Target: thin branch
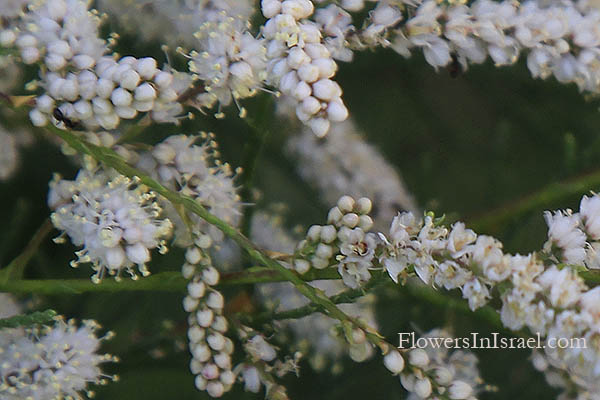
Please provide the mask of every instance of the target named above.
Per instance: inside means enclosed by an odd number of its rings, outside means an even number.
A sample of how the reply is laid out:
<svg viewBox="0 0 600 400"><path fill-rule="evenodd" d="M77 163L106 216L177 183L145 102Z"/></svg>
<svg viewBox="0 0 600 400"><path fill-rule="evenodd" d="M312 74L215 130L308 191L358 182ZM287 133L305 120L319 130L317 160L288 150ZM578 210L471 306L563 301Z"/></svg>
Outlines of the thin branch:
<svg viewBox="0 0 600 400"><path fill-rule="evenodd" d="M109 278L96 285L89 279L54 279L32 280L11 280L4 282L0 282L0 292L31 294L60 295L79 294L87 292L109 292L142 291L184 292L189 281L184 278L180 272L171 271L154 274L145 278L134 280L125 278L119 281ZM263 267L253 267L243 271L223 274L217 287L221 287L250 284L280 282L288 280L279 273L271 269ZM329 268L328 269L311 271L303 276L298 275L303 281L339 279L339 275L335 269Z"/></svg>
<svg viewBox="0 0 600 400"><path fill-rule="evenodd" d="M317 312L321 312L322 308L317 303L311 303L304 306L293 309L280 312L273 312L269 311L250 316L244 316L244 322L251 325L259 324L274 320L296 319L304 317ZM371 278L369 282L357 289L349 289L328 298L333 304L341 304L354 303L356 299L362 297L371 289L384 283L389 283L390 281L385 272L381 272Z"/></svg>
<svg viewBox="0 0 600 400"><path fill-rule="evenodd" d="M42 225L38 229L27 245L22 253L10 262L8 266L0 270L0 282L6 282L12 279L20 279L23 275L25 268L31 259L36 253L40 245L41 245L53 228L52 224L49 219L46 219Z"/></svg>

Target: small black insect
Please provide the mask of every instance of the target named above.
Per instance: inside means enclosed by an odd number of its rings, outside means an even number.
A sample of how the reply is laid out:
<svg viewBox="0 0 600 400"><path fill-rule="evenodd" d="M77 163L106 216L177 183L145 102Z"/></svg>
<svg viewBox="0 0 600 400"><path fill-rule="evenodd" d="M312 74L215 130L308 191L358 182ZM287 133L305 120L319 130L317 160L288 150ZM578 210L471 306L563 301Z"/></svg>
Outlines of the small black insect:
<svg viewBox="0 0 600 400"><path fill-rule="evenodd" d="M78 122L70 119L65 116L61 110L57 107L53 110L53 115L56 120L60 122L63 122L67 128L72 129L76 129L80 126Z"/></svg>
<svg viewBox="0 0 600 400"><path fill-rule="evenodd" d="M452 54L451 56L452 60L451 61L449 65L448 63L447 70L448 70L451 77L452 78L456 78L460 75L461 75L463 71L460 63L456 54Z"/></svg>

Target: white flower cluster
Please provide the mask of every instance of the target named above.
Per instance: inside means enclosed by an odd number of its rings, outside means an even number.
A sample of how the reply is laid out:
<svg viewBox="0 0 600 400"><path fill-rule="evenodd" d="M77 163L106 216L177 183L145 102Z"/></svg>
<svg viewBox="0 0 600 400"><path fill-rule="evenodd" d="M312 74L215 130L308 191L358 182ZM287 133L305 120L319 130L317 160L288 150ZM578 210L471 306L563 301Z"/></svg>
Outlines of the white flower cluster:
<svg viewBox="0 0 600 400"><path fill-rule="evenodd" d="M155 60L150 57L139 59L129 56L116 61L110 57L102 57L96 65L94 70L88 69L63 74L55 72L46 73L43 83L47 93L36 99L36 108L31 111L30 116L35 126L44 126L54 117L59 123L65 119L82 123L87 130L100 128L110 130L118 128L121 119L133 119L140 113L149 112L152 118L159 122L174 122L183 109L176 101L179 94L174 88L174 78L172 73L159 70ZM57 117L55 109L59 108L61 116Z"/></svg>
<svg viewBox="0 0 600 400"><path fill-rule="evenodd" d="M189 314L188 320L189 328L188 332L189 346L192 357L190 365L191 372L196 375L195 384L198 389L206 392L212 397L218 398L231 389L237 377L232 370L231 358L234 348L233 343L225 334L228 328L227 320L223 315L224 299L221 293L212 287L218 283L220 274L212 265L210 258L206 252L213 242L208 235L201 235L196 237L195 243L187 249L185 256L186 261L182 268L183 277L190 280L187 287L188 293L183 302L183 307Z"/></svg>
<svg viewBox="0 0 600 400"><path fill-rule="evenodd" d="M313 13L315 5L309 0L262 0L262 14L269 20L265 23L262 33L267 40L267 62L268 82L296 101L296 114L299 119L310 127L316 135L322 137L328 132L331 122L340 122L347 118L348 112L341 98L342 88L332 79L338 68L329 50L322 42L322 34L317 24L307 20Z"/></svg>
<svg viewBox="0 0 600 400"><path fill-rule="evenodd" d="M451 2L445 3L430 0L422 2L406 2L410 11L404 12L407 6L404 2L380 1L372 11L362 30L348 29L347 37L351 47L362 48L382 45L389 46L402 55L409 56L412 48L419 48L423 50L427 62L436 68L446 66L457 61L466 69L468 63L481 63L489 56L497 66L514 64L522 51L527 52L527 64L532 76L546 78L553 74L557 80L564 83L576 83L580 89L596 93L600 91L598 66L600 59L598 51L600 44L600 35L596 28L600 18L598 10L588 1L564 1L545 4L535 1L520 3L509 1L478 0L468 5Z"/></svg>
<svg viewBox="0 0 600 400"><path fill-rule="evenodd" d="M239 106L238 100L254 96L262 85L266 78L266 50L263 39L254 38L248 30L250 26L246 20L223 13L216 14L221 17L217 20L204 22L194 35L198 40L197 51L190 52L189 70L193 73L195 78L201 80L204 92L196 96L194 104L201 108L212 108L217 102L225 107L233 101ZM245 108L240 108L240 116L245 116ZM217 116L222 118L223 114L218 112Z"/></svg>
<svg viewBox="0 0 600 400"><path fill-rule="evenodd" d="M548 212L544 214L548 228L548 240L543 247L546 252L555 256L557 261L570 264L581 265L585 264L589 269L600 269L600 198L597 194L590 197L582 196L579 213L574 213L570 210L558 211L554 213Z"/></svg>
<svg viewBox="0 0 600 400"><path fill-rule="evenodd" d="M93 282L99 282L107 273L120 279L121 271L126 270L135 280L138 276L131 266L137 264L138 269L144 277L150 274L145 264L150 260L150 250L158 248L161 253L167 252L165 240L171 233L172 225L169 220L161 217L161 208L157 202L155 193L137 182L119 174L114 174L102 169L92 167L81 169L74 181L65 180L56 174L50 185L48 204L54 211L50 217L55 227L64 232L58 240L63 240L62 235L67 234L75 246L83 246L82 250L76 252L78 259L71 262L74 267L81 263L91 263L95 273L92 277Z"/></svg>
<svg viewBox="0 0 600 400"><path fill-rule="evenodd" d="M41 400L64 398L81 399L80 393L85 391L88 396L92 396L93 392L87 388L89 384L105 384L107 381L100 368L101 363L118 361L114 356L97 354L101 340L111 338L111 333L100 339L95 333L99 327L94 321L85 321L78 328L73 320L66 322L58 320L53 327L20 328L0 329L0 398L8 400L20 400L24 399Z"/></svg>
<svg viewBox="0 0 600 400"><path fill-rule="evenodd" d="M111 56L104 56L108 49L105 41L97 36L101 19L94 10L89 10L89 0L40 0L29 6L29 11L23 15L14 43L20 51L21 57L26 64L43 63L41 85L46 93L36 99L36 107L29 114L35 126L44 126L55 117L57 123L65 120L81 122L86 129L115 129L122 119L133 119L141 112L151 112L151 116L158 122L173 121L175 116L183 110L177 102L178 93L173 89L173 75L169 72L159 70L153 58L124 57L117 61Z"/></svg>
<svg viewBox="0 0 600 400"><path fill-rule="evenodd" d="M235 174L230 165L219 160L219 154L213 134L201 132L199 136L174 135L169 137L155 146L150 153L142 153L137 163L141 169L148 172L168 188L193 198L213 214L231 225L237 225L241 214L241 201L235 182ZM165 202L164 209L171 220L175 225L175 237L179 245L183 247L189 246L193 242L188 227L192 230L191 234L196 235L207 233L215 243L223 240L224 236L222 232L196 215L189 216L192 223L191 227L186 226L170 203ZM200 139L203 144L195 144Z"/></svg>
<svg viewBox="0 0 600 400"><path fill-rule="evenodd" d="M316 186L326 202L332 203L345 194L356 197L364 196L372 199L374 203L372 215L377 229L384 229L399 210L417 212L417 206L399 174L375 147L367 143L351 119L342 123L333 125L327 136L320 140L307 130L289 139L286 148L289 154L296 158L298 171L302 178Z"/></svg>
<svg viewBox="0 0 600 400"><path fill-rule="evenodd" d="M371 278L369 270L372 266L378 237L373 233L369 232L373 226L373 221L369 215L372 205L371 201L367 198L361 198L356 201L351 196L343 196L338 201L337 205L330 210L327 219L328 226L314 225L309 228L305 239L299 243L294 262L294 269L301 274L307 272L310 268L323 269L333 265L337 265L338 271L344 282L348 287L357 288Z"/></svg>
<svg viewBox="0 0 600 400"><path fill-rule="evenodd" d="M503 256L501 243L493 238L483 235L479 236L459 222L455 223L450 232L443 226L438 226L431 215L426 215L424 220L419 220L411 213L401 213L393 219L388 237L380 233L380 237L384 242L384 250L379 257L379 261L396 283L399 279L399 275L405 277L410 265L424 283L443 287L448 290L458 288L462 290L464 298L469 299L469 306L473 310L486 304L490 296L489 287L509 276L511 271L510 260ZM470 267L475 263L482 271L481 275L474 274Z"/></svg>
<svg viewBox="0 0 600 400"><path fill-rule="evenodd" d="M353 58L353 51L349 47L347 39L353 32L355 28L352 24L352 16L343 9L344 4L341 4L341 7L335 4L329 4L328 6L316 9L314 18L318 26L324 37L323 42L331 54L333 58L345 62L350 62Z"/></svg>
<svg viewBox="0 0 600 400"><path fill-rule="evenodd" d="M405 354L408 364L406 368L401 354L395 350L390 351L384 358L384 364L392 373L400 375L400 380L404 388L412 393L406 398L413 400L420 399L446 398L459 400L474 399L477 392L482 388L482 381L477 367L478 359L473 353L461 350L450 351L443 346L437 347L429 346L424 349L418 348L409 351ZM452 338L445 330L436 329L422 335L422 338Z"/></svg>

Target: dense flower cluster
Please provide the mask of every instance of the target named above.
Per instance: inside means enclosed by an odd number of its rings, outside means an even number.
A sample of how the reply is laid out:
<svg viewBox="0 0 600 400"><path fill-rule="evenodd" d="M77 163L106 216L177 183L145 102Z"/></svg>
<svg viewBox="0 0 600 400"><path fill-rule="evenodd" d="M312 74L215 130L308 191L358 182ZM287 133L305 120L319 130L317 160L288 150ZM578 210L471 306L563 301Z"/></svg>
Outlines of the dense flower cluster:
<svg viewBox="0 0 600 400"><path fill-rule="evenodd" d="M284 335L265 336L250 322L225 313L225 299L217 289L222 270L212 258L225 237L218 228L153 193L136 178L131 179L82 158L84 166L73 181L56 176L50 184L49 201L53 226L80 248L71 264L92 263L95 284L108 274L119 279L123 271L147 276L151 250L167 251L166 242L174 229L176 244L186 249L182 273L188 284L182 307L189 314L187 335L196 387L215 399L230 391L237 380L254 394L264 388L267 399L287 400L286 389L275 379L297 370L300 357L306 355L316 370L332 365L335 373L343 353L359 363L371 357L379 344L385 367L398 377L411 398L472 399L484 389L474 354L438 348L398 351L377 335L372 295L339 307L335 322L327 298L348 289L349 298L383 277L403 284L415 275L427 286L459 290L473 311L486 305L497 306L501 323L510 330L529 329L547 340L584 338L588 348L548 348L533 356L534 367L545 372L549 382L582 399L595 399L600 391L600 287L589 288L577 271L600 268L600 195L583 196L579 211L545 212L549 238L539 253L507 255L498 239L473 232L459 221L448 227L429 213L420 218L409 212L417 209L397 173L377 150L365 143L348 117L340 86L334 81L339 61L352 61L354 51L386 46L407 57L417 47L431 66L463 69L491 58L496 65L511 65L524 53L532 76L577 84L580 90L600 94L600 11L588 0L541 1L477 0L471 3L427 0L337 0L262 0L259 8L267 22L253 32L249 21L259 9L248 0L178 0L167 2L99 0L100 6L119 15L121 23L177 46L177 54L187 56L189 73L160 67L153 57L120 56L109 49L118 34L105 41L99 34L103 16L90 8L91 0L7 0L0 3L0 91L11 87L19 72L14 61L37 66L40 80L28 83L26 90L41 90L34 99L1 93L7 104L34 105L28 115L35 126L54 125L87 132L77 136L111 149L171 191L190 197L233 228L239 224L242 206L235 180L238 171L221 161L213 134L173 135L153 146L127 143L128 133L116 132L122 120L133 120L144 113L155 122L177 122L185 103L203 110L216 108L216 118L224 115L220 107L235 103L243 117L247 111L238 102L272 86L308 129L288 141L287 152L299 159L301 177L316 184L326 202L338 199L323 225L312 225L298 246L265 215L254 214L251 239L289 269L303 276L312 268L337 270L341 279L292 284L288 282L259 285L255 295L267 312L289 311L310 304L300 293L324 303L294 311L300 314L318 309L322 312L275 324L275 333L293 333L295 355L284 357L274 344L286 341ZM97 324L87 320L81 327L59 320L54 326L0 330L0 398L12 399L79 398L89 384L104 382L99 365L115 358L96 354L101 340L96 336ZM9 178L17 167L19 137L0 128L0 181ZM240 339L243 361L234 361L233 333ZM450 337L446 331L434 330L424 337ZM371 281L373 270L385 271ZM253 257L264 262L268 254ZM392 220L388 232L381 228Z"/></svg>
<svg viewBox="0 0 600 400"><path fill-rule="evenodd" d="M455 64L465 70L469 63L482 63L489 56L497 66L516 63L521 52L527 53L527 64L533 77L547 78L552 75L559 81L565 83L576 83L580 89L597 93L600 89L598 82L598 48L600 40L596 27L600 14L590 1L574 1L548 2L528 1L521 4L509 1L497 2L489 0L478 0L468 5L458 2L438 2L429 0L412 2L379 1L369 14L368 18L360 28L353 27L346 11L336 5L331 5L326 8L329 20L333 21L339 42L344 38L349 48L360 49L382 46L390 47L404 56L409 56L413 48L421 48L428 63L437 68ZM359 0L347 9L357 11L365 5Z"/></svg>
<svg viewBox="0 0 600 400"><path fill-rule="evenodd" d="M249 26L247 21L238 17L231 16L223 12L218 14L221 18L203 23L194 35L198 40L198 46L193 46L199 50L190 53L189 69L203 86L203 93L197 95L194 102L199 108L212 108L217 102L221 105L229 105L233 99L239 107L237 100L255 95L266 79L266 49L263 44L263 40L254 38L248 30ZM245 116L245 109L240 108L240 116Z"/></svg>
<svg viewBox="0 0 600 400"><path fill-rule="evenodd" d="M195 238L195 243L187 249L185 256L186 261L182 268L182 272L185 278L189 279L187 296L183 299L183 307L189 314L188 320L189 328L188 332L189 346L192 357L190 368L195 376L195 384L198 389L206 392L212 397L220 397L231 388L237 377L232 370L231 355L234 349L232 341L225 334L228 329L228 323L223 315L224 299L220 292L213 288L218 282L220 274L212 265L210 258L206 253L212 242L208 235L200 235Z"/></svg>
<svg viewBox="0 0 600 400"><path fill-rule="evenodd" d="M143 277L149 274L146 264L150 259L150 250L158 247L162 254L167 250L165 240L171 233L172 225L170 221L161 217L161 208L157 202L155 194L139 183L124 176L103 169L90 167L80 170L74 181L65 180L56 175L50 185L48 204L54 211L51 216L54 226L65 233L76 246L83 246L82 250L76 252L78 259L71 262L72 267L82 263L92 263L92 268L96 272L92 278L93 282L99 282L107 273L119 279L123 269L137 279L137 275L132 267L136 264Z"/></svg>
<svg viewBox="0 0 600 400"><path fill-rule="evenodd" d="M555 257L555 261L578 265L584 264L591 269L600 269L600 257L598 253L600 249L600 197L595 195L590 197L584 195L581 201L579 213L574 213L570 210L558 211L554 213L546 212L544 216L549 229L548 234L548 240L544 246L544 250Z"/></svg>
<svg viewBox="0 0 600 400"><path fill-rule="evenodd" d="M151 153L145 152L139 155L138 166L152 175L168 188L192 197L213 214L232 225L237 225L240 216L241 202L235 182L235 173L229 164L220 161L216 142L213 134L203 132L198 136L174 135L169 137L154 147ZM165 211L175 226L175 236L178 244L185 247L192 243L191 235L199 235L205 232L212 238L213 242L219 242L223 240L223 233L196 215L190 215L191 226L187 226L170 203L164 202ZM196 144L200 139L203 144Z"/></svg>
<svg viewBox="0 0 600 400"><path fill-rule="evenodd" d="M88 129L116 129L121 119L133 119L140 112L151 112L151 116L158 121L172 121L183 109L177 102L178 93L174 90L172 73L158 70L156 60L149 58L124 57L117 61L111 56L107 56L108 47L106 41L98 37L98 31L101 20L97 13L89 10L89 2L82 0L40 0L29 6L12 40L20 52L21 58L26 64L43 63L40 85L46 92L36 100L37 105L29 114L35 126L43 126L53 119L58 123L66 119L80 122ZM7 40L2 45L8 45L12 42Z"/></svg>
<svg viewBox="0 0 600 400"><path fill-rule="evenodd" d="M23 399L44 400L58 398L82 399L81 393L94 394L88 388L88 384L103 384L107 381L100 368L100 364L118 360L110 355L102 355L97 353L102 339L111 338L110 334L101 339L97 337L96 332L99 327L94 321L85 321L78 327L73 320L66 322L58 320L54 326L23 329L17 328L0 330L0 397L9 400L19 400Z"/></svg>
<svg viewBox="0 0 600 400"><path fill-rule="evenodd" d="M268 76L269 83L280 89L282 93L297 101L296 114L300 120L308 125L317 136L324 136L329 130L331 121L338 122L347 119L348 112L341 98L342 88L332 79L338 68L328 49L322 42L322 35L317 25L306 19L313 14L314 6L310 0L262 0L262 14L269 19L264 25L263 34L267 40Z"/></svg>
<svg viewBox="0 0 600 400"><path fill-rule="evenodd" d="M337 205L329 211L327 219L328 225L314 225L309 228L305 240L299 243L294 266L295 270L301 274L307 272L310 268L323 269L336 264L344 283L351 288L356 288L369 280L371 276L369 270L374 259L377 242L377 236L370 231L373 226L373 221L369 215L372 205L371 201L367 198L361 198L356 201L351 196L343 196L338 201Z"/></svg>

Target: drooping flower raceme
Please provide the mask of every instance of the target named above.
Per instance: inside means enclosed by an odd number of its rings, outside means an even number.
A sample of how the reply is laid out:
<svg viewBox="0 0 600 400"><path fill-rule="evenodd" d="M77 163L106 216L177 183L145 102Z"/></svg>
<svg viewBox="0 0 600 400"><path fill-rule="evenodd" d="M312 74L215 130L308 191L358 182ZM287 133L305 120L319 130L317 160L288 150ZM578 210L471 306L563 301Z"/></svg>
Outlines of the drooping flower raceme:
<svg viewBox="0 0 600 400"><path fill-rule="evenodd" d="M195 236L195 243L186 250L185 257L186 261L182 268L183 276L190 280L187 287L188 292L183 301L184 310L189 313L188 320L189 327L188 331L189 347L192 357L190 368L192 373L196 375L195 384L198 389L206 392L212 397L218 398L230 390L237 377L232 370L231 356L234 350L233 343L225 334L228 329L228 323L223 315L224 299L221 293L212 287L218 283L220 275L218 271L212 264L207 251L213 242L208 235Z"/></svg>
<svg viewBox="0 0 600 400"><path fill-rule="evenodd" d="M262 32L267 41L267 63L268 82L296 101L296 114L301 121L308 125L317 136L324 136L328 131L331 123L346 120L348 112L341 98L342 88L332 79L338 68L328 49L322 42L322 35L317 24L307 20L313 14L314 6L310 0L262 0L262 14L269 19L265 24Z"/></svg>
<svg viewBox="0 0 600 400"><path fill-rule="evenodd" d="M19 50L23 61L27 64L42 63L44 67L40 69L41 80L39 84L46 92L36 99L36 106L29 114L35 126L43 126L53 119L57 124L65 119L82 123L86 129L115 129L122 119L132 119L140 113L147 112L157 121L176 121L175 116L183 110L176 101L179 94L174 90L172 73L158 69L156 61L152 58L123 57L117 61L114 56L107 56L108 48L106 41L97 36L101 19L94 10L89 10L89 0L40 0L31 5L23 17L14 43Z"/></svg>
<svg viewBox="0 0 600 400"><path fill-rule="evenodd" d="M73 320L66 322L59 320L52 327L14 328L0 330L0 398L8 400L20 400L24 399L43 400L58 398L82 399L82 391L91 396L93 392L87 387L91 384L104 384L110 376L103 375L99 364L117 361L114 356L97 354L102 340L110 338L111 334L99 339L96 334L99 327L94 321L86 320L78 327Z"/></svg>
<svg viewBox="0 0 600 400"><path fill-rule="evenodd" d="M533 77L547 78L552 75L561 83L576 83L581 90L599 93L598 71L600 36L596 28L600 17L598 11L592 3L587 1L572 1L550 2L529 1L521 3L505 1L478 0L468 5L453 2L447 3L430 1L378 1L361 28L353 27L337 30L344 35L349 47L353 49L373 48L379 46L390 47L400 54L409 57L413 48L421 49L427 62L437 69L455 63L466 69L470 63L480 64L489 56L497 66L512 65L518 60L520 53L526 53L528 67Z"/></svg>
<svg viewBox="0 0 600 400"><path fill-rule="evenodd" d="M170 221L161 216L161 208L157 202L156 195L138 182L121 175L99 168L83 168L72 182L56 175L50 185L48 204L54 211L51 216L54 226L68 236L74 245L84 247L75 254L79 257L70 264L75 267L80 263L91 263L95 273L91 279L97 283L107 274L119 278L124 269L136 279L137 275L132 267L136 265L143 277L149 274L146 264L150 259L150 250L157 248L163 253L167 250L165 240L171 234L172 226Z"/></svg>

